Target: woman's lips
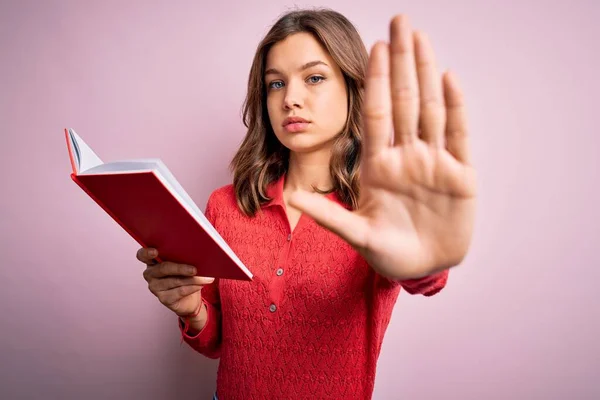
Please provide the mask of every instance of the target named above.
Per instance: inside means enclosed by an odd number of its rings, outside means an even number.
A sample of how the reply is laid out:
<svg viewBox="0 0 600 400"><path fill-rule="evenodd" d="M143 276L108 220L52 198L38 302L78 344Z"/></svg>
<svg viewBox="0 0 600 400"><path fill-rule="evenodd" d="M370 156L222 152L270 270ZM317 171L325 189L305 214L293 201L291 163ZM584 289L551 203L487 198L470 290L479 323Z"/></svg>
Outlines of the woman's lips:
<svg viewBox="0 0 600 400"><path fill-rule="evenodd" d="M302 132L306 130L308 128L309 122L296 122L285 125L284 128L285 130L292 133Z"/></svg>

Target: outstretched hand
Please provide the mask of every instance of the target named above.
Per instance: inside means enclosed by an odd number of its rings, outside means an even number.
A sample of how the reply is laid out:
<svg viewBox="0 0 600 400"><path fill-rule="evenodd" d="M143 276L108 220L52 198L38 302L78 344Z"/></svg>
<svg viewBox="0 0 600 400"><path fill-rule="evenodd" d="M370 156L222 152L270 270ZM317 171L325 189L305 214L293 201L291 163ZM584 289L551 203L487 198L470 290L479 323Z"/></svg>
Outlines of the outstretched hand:
<svg viewBox="0 0 600 400"><path fill-rule="evenodd" d="M447 72L440 76L437 70L434 53L425 34L412 31L406 17L401 15L393 18L390 28L391 43L378 42L372 48L369 60L363 109L364 133L364 145L361 165L359 206L355 210L349 211L317 194L297 191L290 199L290 204L313 218L316 222L335 233L355 247L372 267L380 273L394 279L418 278L459 264L465 256L471 241L476 205L476 176L470 160L465 107L462 94L454 74Z"/></svg>

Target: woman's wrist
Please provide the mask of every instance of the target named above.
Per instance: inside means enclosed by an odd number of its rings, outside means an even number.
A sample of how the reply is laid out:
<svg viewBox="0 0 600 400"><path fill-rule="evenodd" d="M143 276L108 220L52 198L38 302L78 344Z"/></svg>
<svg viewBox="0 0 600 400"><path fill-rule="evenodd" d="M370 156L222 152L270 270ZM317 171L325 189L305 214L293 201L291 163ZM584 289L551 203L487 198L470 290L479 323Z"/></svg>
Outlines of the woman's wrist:
<svg viewBox="0 0 600 400"><path fill-rule="evenodd" d="M205 303L201 301L197 310L193 313L186 316L180 316L180 318L184 324L186 331L191 331L188 333L192 333L200 332L204 327L206 323L207 319L207 309Z"/></svg>

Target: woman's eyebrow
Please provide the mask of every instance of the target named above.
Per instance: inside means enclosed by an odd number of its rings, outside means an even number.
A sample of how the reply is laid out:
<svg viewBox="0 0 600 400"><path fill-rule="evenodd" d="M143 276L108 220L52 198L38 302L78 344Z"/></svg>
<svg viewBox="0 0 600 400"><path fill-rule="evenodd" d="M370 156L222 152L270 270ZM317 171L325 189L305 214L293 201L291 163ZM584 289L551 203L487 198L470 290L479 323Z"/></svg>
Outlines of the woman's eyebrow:
<svg viewBox="0 0 600 400"><path fill-rule="evenodd" d="M328 64L320 60L316 60L307 63L301 66L299 70L301 71L312 67L317 65L321 65L328 66ZM265 71L265 76L271 74L277 74L282 75L282 73L276 69L274 68L270 68Z"/></svg>

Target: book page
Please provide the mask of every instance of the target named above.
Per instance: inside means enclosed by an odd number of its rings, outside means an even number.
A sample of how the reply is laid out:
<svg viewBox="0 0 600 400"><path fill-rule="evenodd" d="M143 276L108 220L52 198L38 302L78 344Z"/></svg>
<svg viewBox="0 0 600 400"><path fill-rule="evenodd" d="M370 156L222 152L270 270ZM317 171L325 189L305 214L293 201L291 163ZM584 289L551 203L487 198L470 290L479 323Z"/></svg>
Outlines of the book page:
<svg viewBox="0 0 600 400"><path fill-rule="evenodd" d="M71 143L73 144L73 152L78 174L96 166L102 164L102 161L95 153L76 133L73 129L68 129L69 135L71 139Z"/></svg>
<svg viewBox="0 0 600 400"><path fill-rule="evenodd" d="M136 159L132 160L114 161L98 165L81 172L82 175L108 174L113 173L125 173L145 171L158 169L157 165L158 165L157 161L153 159Z"/></svg>

